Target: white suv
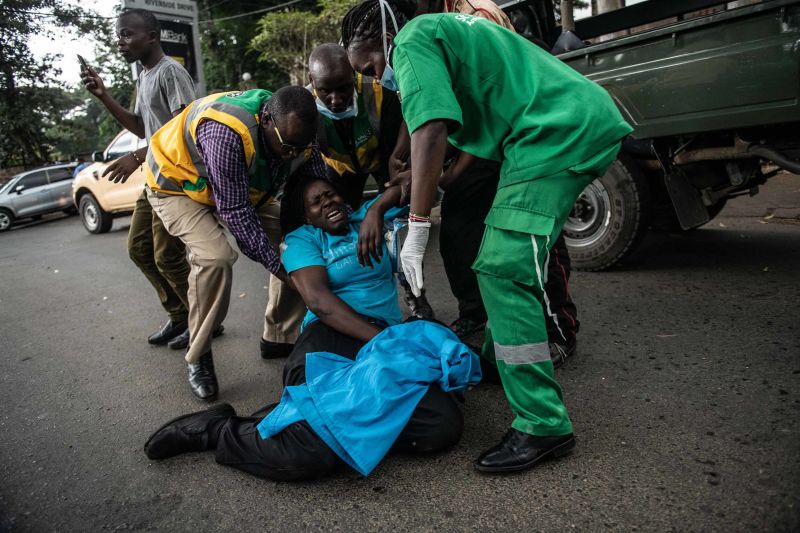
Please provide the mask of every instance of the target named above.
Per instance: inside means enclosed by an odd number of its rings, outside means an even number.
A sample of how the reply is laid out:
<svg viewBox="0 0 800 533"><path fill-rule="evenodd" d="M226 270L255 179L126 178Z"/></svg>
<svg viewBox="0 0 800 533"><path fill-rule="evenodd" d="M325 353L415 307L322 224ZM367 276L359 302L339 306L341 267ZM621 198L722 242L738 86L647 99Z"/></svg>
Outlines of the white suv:
<svg viewBox="0 0 800 533"><path fill-rule="evenodd" d="M113 183L101 175L111 162L146 145L145 141L125 129L109 145L104 152L95 152L92 157L96 162L82 170L75 179L72 187L72 196L86 230L95 234L108 232L111 228L114 217L128 215L133 211L136 201L141 194L145 183L145 177L142 167L136 170L125 183Z"/></svg>

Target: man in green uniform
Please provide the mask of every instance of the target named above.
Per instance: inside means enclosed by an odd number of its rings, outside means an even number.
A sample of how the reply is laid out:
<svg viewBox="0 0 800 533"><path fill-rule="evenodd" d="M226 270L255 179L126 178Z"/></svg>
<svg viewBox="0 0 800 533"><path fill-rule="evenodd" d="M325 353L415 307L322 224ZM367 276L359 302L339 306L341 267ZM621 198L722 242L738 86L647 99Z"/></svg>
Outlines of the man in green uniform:
<svg viewBox="0 0 800 533"><path fill-rule="evenodd" d="M404 117L411 135L411 224L401 257L406 276L415 290L422 286L421 266L430 227L429 216L448 141L465 153L502 163L497 193L490 211L480 251L474 265L489 319L484 355L496 362L510 406L516 417L502 441L475 460L476 469L486 472L510 472L529 468L542 461L570 453L575 445L571 424L550 358L544 314L547 303L544 281L549 250L560 231L577 196L588 183L604 173L617 154L622 139L631 131L604 90L524 38L484 19L464 14L425 15L410 20L415 8L405 0L367 0L346 14L342 27L342 40L354 70L381 79L382 86L398 88Z"/></svg>

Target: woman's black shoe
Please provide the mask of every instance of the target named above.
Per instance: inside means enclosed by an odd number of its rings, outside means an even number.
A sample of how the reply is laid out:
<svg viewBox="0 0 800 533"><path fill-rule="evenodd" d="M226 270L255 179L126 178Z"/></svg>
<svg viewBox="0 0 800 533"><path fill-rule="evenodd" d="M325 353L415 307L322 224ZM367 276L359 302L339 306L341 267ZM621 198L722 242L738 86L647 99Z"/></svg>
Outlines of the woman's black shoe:
<svg viewBox="0 0 800 533"><path fill-rule="evenodd" d="M205 401L210 401L217 397L218 391L218 384L214 368L212 351L209 351L200 357L197 363L188 363L188 380L193 393L198 398Z"/></svg>
<svg viewBox="0 0 800 533"><path fill-rule="evenodd" d="M540 437L524 433L511 428L500 443L482 454L474 463L475 469L482 472L491 473L504 473L520 471L530 468L543 461L564 456L572 452L575 447L575 439L573 434L555 437Z"/></svg>
<svg viewBox="0 0 800 533"><path fill-rule="evenodd" d="M158 460L189 452L204 451L216 446L217 434L212 435L210 431L219 431L223 425L215 422L222 422L235 415L235 411L231 405L223 403L205 411L184 415L168 422L151 435L144 445L144 451L148 458Z"/></svg>
<svg viewBox="0 0 800 533"><path fill-rule="evenodd" d="M288 357L294 346L294 344L288 343L280 343L267 341L262 338L260 342L260 351L262 359L270 359Z"/></svg>
<svg viewBox="0 0 800 533"><path fill-rule="evenodd" d="M165 345L171 340L185 331L188 327L188 323L186 320L177 322L170 320L157 332L148 337L148 343L155 345Z"/></svg>

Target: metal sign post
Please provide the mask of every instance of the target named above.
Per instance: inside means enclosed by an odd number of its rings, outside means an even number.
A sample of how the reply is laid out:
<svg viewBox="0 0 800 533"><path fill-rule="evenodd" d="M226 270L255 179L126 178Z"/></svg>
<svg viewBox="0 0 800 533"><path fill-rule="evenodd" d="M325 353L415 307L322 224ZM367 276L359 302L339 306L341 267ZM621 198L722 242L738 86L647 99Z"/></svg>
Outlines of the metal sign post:
<svg viewBox="0 0 800 533"><path fill-rule="evenodd" d="M194 0L121 0L123 10L137 8L144 9L152 12L161 24L161 41L165 54L171 57L183 65L194 79L197 95L205 95L205 82L203 72L203 63L199 39L198 10ZM135 67L133 76L138 76L138 71Z"/></svg>

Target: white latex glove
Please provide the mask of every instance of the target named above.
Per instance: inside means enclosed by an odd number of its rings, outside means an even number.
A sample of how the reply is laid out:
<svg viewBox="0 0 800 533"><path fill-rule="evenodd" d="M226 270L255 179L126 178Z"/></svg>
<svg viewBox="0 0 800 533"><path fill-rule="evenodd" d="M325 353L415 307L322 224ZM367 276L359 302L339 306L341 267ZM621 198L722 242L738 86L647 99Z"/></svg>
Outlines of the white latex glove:
<svg viewBox="0 0 800 533"><path fill-rule="evenodd" d="M428 240L431 222L419 222L413 221L408 223L408 233L400 253L400 258L402 267L406 280L410 286L414 296L420 296L423 285L423 266L422 264Z"/></svg>

